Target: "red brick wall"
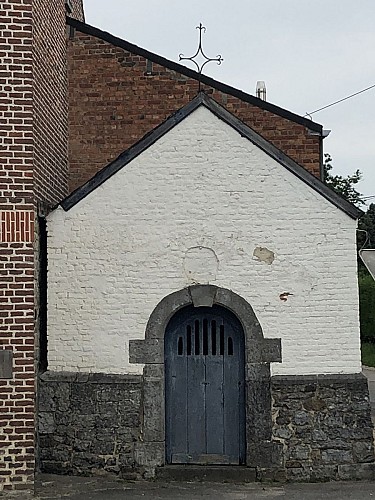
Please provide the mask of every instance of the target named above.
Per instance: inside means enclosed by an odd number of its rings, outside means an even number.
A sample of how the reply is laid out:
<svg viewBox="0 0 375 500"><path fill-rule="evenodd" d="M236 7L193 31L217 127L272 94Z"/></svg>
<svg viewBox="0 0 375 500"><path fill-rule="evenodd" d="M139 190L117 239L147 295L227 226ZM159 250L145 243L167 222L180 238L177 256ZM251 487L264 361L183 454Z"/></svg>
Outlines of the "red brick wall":
<svg viewBox="0 0 375 500"><path fill-rule="evenodd" d="M67 194L68 184L68 163L67 150L68 134L67 67L67 38L65 25L66 13L65 0L33 0L33 70L34 78L33 82L34 128L34 192L37 202L43 206L43 211L53 206ZM80 20L84 20L83 5L83 0L73 0L71 4L73 9L69 15Z"/></svg>
<svg viewBox="0 0 375 500"><path fill-rule="evenodd" d="M35 368L38 349L38 320L38 266L39 254L37 232L34 227L37 210L45 210L67 194L67 84L65 0L7 0L0 3L0 239L0 349L13 350L13 371L11 379L0 379L0 490L27 489L32 485L35 463L35 395L36 391ZM76 0L74 14L82 20L82 1Z"/></svg>
<svg viewBox="0 0 375 500"><path fill-rule="evenodd" d="M198 87L197 81L153 63L150 74L146 58L128 52L96 37L76 31L69 44L68 53L69 100L69 151L70 173L69 187L71 191L81 185L104 166L172 113L184 105L196 95ZM202 86L215 99L252 128L318 177L320 173L320 140L318 136L310 135L306 127L212 88Z"/></svg>
<svg viewBox="0 0 375 500"><path fill-rule="evenodd" d="M68 169L67 150L68 125L67 120L67 75L66 52L66 34L63 28L65 21L65 0L34 0L33 8L34 16L34 38L33 42L34 70L34 160L34 184L36 200L52 206L67 194Z"/></svg>
<svg viewBox="0 0 375 500"><path fill-rule="evenodd" d="M68 14L71 17L78 20L83 21L84 21L84 11L83 0L72 0L72 12Z"/></svg>
<svg viewBox="0 0 375 500"><path fill-rule="evenodd" d="M0 37L0 135L1 139L0 162L0 217L1 221L0 238L0 348L13 350L13 379L0 379L0 490L28 487L27 482L32 479L34 468L34 328L33 235L34 204L33 189L33 124L32 91L32 0L7 0L0 3L1 32Z"/></svg>

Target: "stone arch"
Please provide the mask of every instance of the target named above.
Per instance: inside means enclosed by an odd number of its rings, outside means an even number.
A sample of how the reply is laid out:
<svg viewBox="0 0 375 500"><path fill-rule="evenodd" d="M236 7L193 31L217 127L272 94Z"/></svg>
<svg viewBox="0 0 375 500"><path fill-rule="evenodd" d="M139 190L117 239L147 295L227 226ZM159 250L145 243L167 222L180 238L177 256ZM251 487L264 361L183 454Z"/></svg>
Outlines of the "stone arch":
<svg viewBox="0 0 375 500"><path fill-rule="evenodd" d="M281 340L264 338L261 326L250 304L243 298L230 290L211 285L194 285L172 293L161 300L152 313L147 324L144 340L131 340L129 348L130 352L130 362L144 364L143 379L143 401L142 432L139 441L136 445L136 461L153 475L154 467L165 465L165 400L164 377L164 337L167 324L174 314L182 308L191 305L195 307L210 307L214 304L219 305L231 311L239 320L242 325L245 337L246 418L247 466L266 468L277 465L280 449L271 440L272 421L271 416L271 399L270 362L281 362Z"/></svg>

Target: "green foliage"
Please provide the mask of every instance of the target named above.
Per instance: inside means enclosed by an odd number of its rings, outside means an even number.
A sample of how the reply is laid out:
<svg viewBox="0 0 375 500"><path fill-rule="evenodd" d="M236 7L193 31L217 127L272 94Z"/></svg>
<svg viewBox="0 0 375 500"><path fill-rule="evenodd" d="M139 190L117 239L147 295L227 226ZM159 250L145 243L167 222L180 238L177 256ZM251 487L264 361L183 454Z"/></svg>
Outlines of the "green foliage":
<svg viewBox="0 0 375 500"><path fill-rule="evenodd" d="M364 201L362 199L363 195L356 190L354 186L362 179L362 173L357 169L353 174L346 177L339 175L332 175L332 158L327 152L324 156L324 161L323 165L324 173L324 181L326 185L342 196L348 201L352 203L357 206L364 205Z"/></svg>
<svg viewBox="0 0 375 500"><path fill-rule="evenodd" d="M375 281L369 273L360 258L358 256L358 276L360 305L360 321L362 345L362 355L367 358L363 362L369 366L375 366ZM329 154L325 154L324 169L325 183L336 192L342 196L348 201L357 206L364 205L362 194L357 191L354 186L362 179L362 173L357 169L353 174L346 177L338 175L332 175L332 159ZM366 212L361 218L358 224L357 245L358 251L364 246L367 248L375 248L375 204L371 204Z"/></svg>
<svg viewBox="0 0 375 500"><path fill-rule="evenodd" d="M366 270L361 270L358 277L359 285L360 318L361 330L361 338L363 342L371 342L375 344L375 282L371 275Z"/></svg>
<svg viewBox="0 0 375 500"><path fill-rule="evenodd" d="M362 364L366 366L375 367L375 344L363 342L361 345L361 350Z"/></svg>
<svg viewBox="0 0 375 500"><path fill-rule="evenodd" d="M370 204L370 205L366 213L360 218L358 227L361 231L359 238L358 245L363 246L366 242L366 247L371 248L375 248L375 204ZM362 231L367 231L367 238L365 233L362 233Z"/></svg>
<svg viewBox="0 0 375 500"><path fill-rule="evenodd" d="M375 281L368 271L360 258L358 258L358 276L360 304L360 315L361 337L362 341L369 341L374 343L373 347L375 351ZM371 204L366 213L360 218L358 226L359 230L357 234L357 247L359 251L364 246L367 248L375 248L375 204ZM368 366L375 366L371 364Z"/></svg>
<svg viewBox="0 0 375 500"><path fill-rule="evenodd" d="M357 247L358 251L362 248L375 248L375 204L370 204L370 205L366 213L359 219L357 237ZM359 273L363 272L367 273L366 267L358 256L358 269Z"/></svg>

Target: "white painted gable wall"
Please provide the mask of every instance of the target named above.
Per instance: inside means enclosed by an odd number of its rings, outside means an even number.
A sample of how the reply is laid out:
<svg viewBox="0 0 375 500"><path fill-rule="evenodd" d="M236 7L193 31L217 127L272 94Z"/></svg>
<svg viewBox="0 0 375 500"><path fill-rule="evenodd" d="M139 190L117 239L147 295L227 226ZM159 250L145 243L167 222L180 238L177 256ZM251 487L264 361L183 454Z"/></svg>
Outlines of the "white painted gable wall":
<svg viewBox="0 0 375 500"><path fill-rule="evenodd" d="M206 282L231 289L246 299L253 307L266 337L281 337L283 362L272 364L272 374L354 373L361 370L359 334L355 236L356 222L318 194L204 107L200 107L156 143L66 213L61 207L48 215L48 327L49 369L86 372L141 373L142 366L128 363L128 339L142 339L149 316L163 297L194 282ZM276 255L272 265L258 260L253 256L255 247L266 247ZM279 298L283 292L292 293L285 302Z"/></svg>

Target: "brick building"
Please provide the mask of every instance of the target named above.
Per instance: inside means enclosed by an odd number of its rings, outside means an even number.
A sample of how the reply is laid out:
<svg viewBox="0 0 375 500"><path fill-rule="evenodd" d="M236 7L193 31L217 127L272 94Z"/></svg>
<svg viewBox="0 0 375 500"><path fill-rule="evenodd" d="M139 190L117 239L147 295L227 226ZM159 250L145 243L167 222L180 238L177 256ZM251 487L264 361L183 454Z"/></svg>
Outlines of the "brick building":
<svg viewBox="0 0 375 500"><path fill-rule="evenodd" d="M0 340L1 348L0 413L1 431L0 490L27 488L33 477L35 465L35 375L38 358L39 306L38 268L39 254L37 215L44 213L68 193L68 172L67 149L68 128L67 105L67 51L65 29L66 6L64 0L8 0L0 3L1 30L0 48L1 58L0 74L1 132L0 200L1 235L0 252ZM81 0L74 0L71 15L83 20L83 9Z"/></svg>
<svg viewBox="0 0 375 500"><path fill-rule="evenodd" d="M80 412L91 411L100 427L110 429L108 424L110 413L97 413L100 400L110 386L120 393L133 396L102 402L106 409L114 405L137 422L142 416L132 414L130 408L137 407L135 400L144 396L152 369L145 372L145 386L141 384L140 365L128 363L124 379L110 378L115 372L98 365L91 352L73 339L63 348L82 351L81 362L66 367L53 350L59 333L54 332L51 342L50 369L42 376L41 391L36 391L37 372L47 369L47 285L45 216L71 192L73 197L82 195L82 186L108 164L174 113L188 105L198 93L198 75L193 71L85 24L82 1L11 0L1 3L1 47L0 86L2 146L0 224L0 318L0 425L2 429L0 473L0 490L27 488L32 484L36 461L46 470L77 473L98 468L120 472L148 473L158 462L149 458L153 453L160 454L160 447L153 448L155 436L134 451L134 444L145 429L126 424L123 450L91 449L85 429L79 429L83 435L61 436L59 424L67 417L63 409L66 404ZM275 152L275 161L286 155L301 172L308 171L310 183L321 174L322 126L202 75L202 90L236 119L260 135ZM310 406L319 403L317 384L328 393L333 384L344 389L349 398L355 399L357 390L362 406L355 418L362 419L363 434L356 446L356 435L351 436L350 451L328 468L334 454L327 454L323 477L368 476L372 473L372 446L368 441L371 433L365 383L359 377L359 340L355 314L345 325L352 330L348 345L351 350L349 381L316 379L323 371L309 369L299 372L313 374ZM85 372L100 372L93 380L91 397L83 384ZM285 395L275 378L274 409ZM338 363L322 374L338 374L346 371ZM355 267L354 245L349 244L349 266ZM40 437L35 438L37 406L40 410ZM356 291L352 272L353 306L356 312ZM138 408L144 416L154 409L149 399L150 407ZM315 475L306 473L310 454L306 464L298 468L311 479ZM57 323L50 307L48 324ZM132 320L138 325L145 323L141 316ZM371 466L353 467L368 461ZM68 302L55 303L56 309ZM67 394L72 395L72 401L66 401ZM73 290L65 296L75 297ZM134 353L135 362L141 358ZM128 339L142 339L140 335ZM315 212L320 209L312 203Z"/></svg>

